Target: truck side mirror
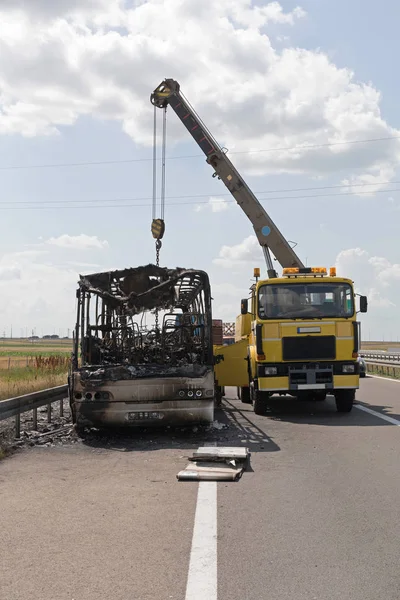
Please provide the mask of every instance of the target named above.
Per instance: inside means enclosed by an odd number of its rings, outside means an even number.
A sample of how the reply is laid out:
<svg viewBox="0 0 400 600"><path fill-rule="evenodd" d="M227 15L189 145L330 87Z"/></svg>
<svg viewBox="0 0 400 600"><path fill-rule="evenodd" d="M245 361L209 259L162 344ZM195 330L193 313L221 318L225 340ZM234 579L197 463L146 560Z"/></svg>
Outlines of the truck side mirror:
<svg viewBox="0 0 400 600"><path fill-rule="evenodd" d="M360 312L362 313L366 313L368 308L368 301L367 296L360 296Z"/></svg>
<svg viewBox="0 0 400 600"><path fill-rule="evenodd" d="M241 313L242 315L246 315L248 312L248 299L242 299L241 302Z"/></svg>

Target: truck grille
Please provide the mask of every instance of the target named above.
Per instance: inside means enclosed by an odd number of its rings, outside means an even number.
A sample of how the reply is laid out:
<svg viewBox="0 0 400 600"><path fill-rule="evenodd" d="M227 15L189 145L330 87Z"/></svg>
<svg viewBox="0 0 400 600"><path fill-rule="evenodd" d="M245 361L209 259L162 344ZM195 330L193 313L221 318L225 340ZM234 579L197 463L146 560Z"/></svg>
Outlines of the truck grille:
<svg viewBox="0 0 400 600"><path fill-rule="evenodd" d="M336 351L335 336L308 336L306 337L284 337L282 341L283 345L283 360L313 360L336 359Z"/></svg>

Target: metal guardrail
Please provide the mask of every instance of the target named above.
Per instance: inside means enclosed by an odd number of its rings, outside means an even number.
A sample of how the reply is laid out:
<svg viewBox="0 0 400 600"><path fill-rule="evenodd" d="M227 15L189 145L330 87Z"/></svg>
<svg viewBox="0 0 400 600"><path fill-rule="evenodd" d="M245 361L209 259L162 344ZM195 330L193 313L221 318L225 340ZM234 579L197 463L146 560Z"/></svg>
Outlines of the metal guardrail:
<svg viewBox="0 0 400 600"><path fill-rule="evenodd" d="M15 434L18 439L20 436L20 418L21 414L33 410L33 429L37 429L37 409L47 405L48 409L47 414L47 419L50 424L51 420L51 404L60 400L60 416L63 416L63 403L68 394L68 385L63 385L55 387L0 401L0 421L10 418L15 417Z"/></svg>
<svg viewBox="0 0 400 600"><path fill-rule="evenodd" d="M389 354L385 352L381 352L359 351L359 355L366 360L371 361L371 360L379 362L385 362L396 363L396 362L400 363L400 354L392 354L394 353Z"/></svg>
<svg viewBox="0 0 400 600"><path fill-rule="evenodd" d="M367 372L373 372L384 375L388 376L392 376L394 378L398 378L399 371L400 367L400 362L393 362L395 361L389 362L379 361L370 360L365 358L366 368L367 366ZM368 368L372 366L372 369Z"/></svg>

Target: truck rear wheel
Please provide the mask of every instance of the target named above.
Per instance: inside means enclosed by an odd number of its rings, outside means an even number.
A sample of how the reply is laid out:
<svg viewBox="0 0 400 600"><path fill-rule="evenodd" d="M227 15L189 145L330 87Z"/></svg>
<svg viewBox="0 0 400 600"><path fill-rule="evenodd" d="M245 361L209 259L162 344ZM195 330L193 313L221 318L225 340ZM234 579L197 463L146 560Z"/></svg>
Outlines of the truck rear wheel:
<svg viewBox="0 0 400 600"><path fill-rule="evenodd" d="M250 388L248 387L241 387L240 390L240 398L242 403L247 404L251 404Z"/></svg>
<svg viewBox="0 0 400 600"><path fill-rule="evenodd" d="M257 382L252 382L249 389L250 393L250 397L252 401L254 412L257 415L265 416L268 406L268 393L264 392L260 392L258 389Z"/></svg>
<svg viewBox="0 0 400 600"><path fill-rule="evenodd" d="M355 397L355 390L343 390L335 392L335 396L336 406L338 412L351 412L354 403Z"/></svg>
<svg viewBox="0 0 400 600"><path fill-rule="evenodd" d="M266 415L268 406L267 401L268 396L266 394L265 396L263 392L256 391L253 403L254 410L254 414L264 416Z"/></svg>

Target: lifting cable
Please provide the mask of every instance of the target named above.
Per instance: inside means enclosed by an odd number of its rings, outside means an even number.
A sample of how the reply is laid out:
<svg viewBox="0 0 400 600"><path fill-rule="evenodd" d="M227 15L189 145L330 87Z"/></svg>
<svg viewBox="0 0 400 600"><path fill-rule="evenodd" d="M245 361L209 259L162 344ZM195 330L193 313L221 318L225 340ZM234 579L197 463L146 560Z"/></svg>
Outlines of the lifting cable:
<svg viewBox="0 0 400 600"><path fill-rule="evenodd" d="M162 246L162 240L165 230L165 223L164 218L165 212L166 170L166 106L164 109L163 114L162 137L161 173L160 208L160 217L157 216L157 108L154 104L153 140L153 183L152 206L152 222L151 229L154 240L155 238L156 256L156 266L159 267L160 250ZM155 312L155 322L156 336L159 337L158 309Z"/></svg>
<svg viewBox="0 0 400 600"><path fill-rule="evenodd" d="M158 218L157 213L157 107L154 106L153 144L153 183L152 206L152 225L151 229L153 237L156 241L156 263L159 267L159 252L162 245L161 238L162 240L165 230L165 221L164 223L165 210L166 172L166 107L164 108L163 115L162 140L161 173L160 207L160 214Z"/></svg>

